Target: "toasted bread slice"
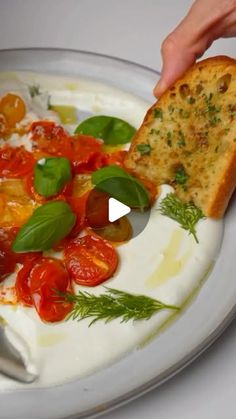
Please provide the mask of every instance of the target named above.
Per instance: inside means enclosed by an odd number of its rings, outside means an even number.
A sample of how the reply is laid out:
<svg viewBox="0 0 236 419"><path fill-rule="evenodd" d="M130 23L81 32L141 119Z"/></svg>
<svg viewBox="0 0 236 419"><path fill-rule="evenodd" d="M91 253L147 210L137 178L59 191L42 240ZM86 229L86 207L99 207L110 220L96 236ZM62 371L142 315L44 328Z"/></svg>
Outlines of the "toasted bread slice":
<svg viewBox="0 0 236 419"><path fill-rule="evenodd" d="M173 185L179 198L185 201L192 201L200 208L207 217L219 218L223 215L236 185L236 60L223 56L211 58L198 62L159 99L147 113L143 123L133 140L131 147L125 162L126 167L137 175L145 177L158 185L166 183Z"/></svg>

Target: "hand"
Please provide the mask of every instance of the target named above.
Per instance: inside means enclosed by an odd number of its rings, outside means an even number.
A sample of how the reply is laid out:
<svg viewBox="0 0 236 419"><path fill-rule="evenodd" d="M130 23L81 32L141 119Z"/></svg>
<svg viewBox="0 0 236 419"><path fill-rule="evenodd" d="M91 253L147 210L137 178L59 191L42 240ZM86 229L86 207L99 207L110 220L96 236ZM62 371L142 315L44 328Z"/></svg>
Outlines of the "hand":
<svg viewBox="0 0 236 419"><path fill-rule="evenodd" d="M163 66L161 74L161 78L154 89L154 95L159 98L169 86L170 87L177 79L181 77L190 66L209 48L213 41L221 37L231 37L236 36L236 0L196 0L188 13L173 32L169 34L167 38L163 42L161 51L163 60Z"/></svg>

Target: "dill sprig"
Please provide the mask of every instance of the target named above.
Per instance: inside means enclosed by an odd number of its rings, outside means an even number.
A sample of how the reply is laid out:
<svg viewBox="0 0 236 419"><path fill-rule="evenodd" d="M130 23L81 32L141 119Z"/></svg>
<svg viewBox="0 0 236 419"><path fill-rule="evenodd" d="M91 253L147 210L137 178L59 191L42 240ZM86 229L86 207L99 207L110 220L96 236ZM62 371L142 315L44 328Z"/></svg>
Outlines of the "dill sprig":
<svg viewBox="0 0 236 419"><path fill-rule="evenodd" d="M194 238L197 243L199 242L196 234L196 230L195 226L199 220L205 218L205 217L201 209L195 206L193 202L183 203L174 193L170 193L161 201L160 208L160 213L178 222L182 228L189 231L189 234L192 234Z"/></svg>
<svg viewBox="0 0 236 419"><path fill-rule="evenodd" d="M28 87L31 98L35 98L33 97L40 95L40 86L38 85L32 85L28 86Z"/></svg>
<svg viewBox="0 0 236 419"><path fill-rule="evenodd" d="M85 291L81 291L76 295L68 293L64 294L58 294L63 298L63 302L69 302L74 304L71 312L67 318L79 321L84 319L91 318L90 326L99 320L103 320L107 323L114 319L121 318L121 322L127 322L130 320L147 320L157 312L164 309L179 310L179 308L175 306L166 304L144 295L135 295L119 290L105 287L105 293L99 295L95 295Z"/></svg>

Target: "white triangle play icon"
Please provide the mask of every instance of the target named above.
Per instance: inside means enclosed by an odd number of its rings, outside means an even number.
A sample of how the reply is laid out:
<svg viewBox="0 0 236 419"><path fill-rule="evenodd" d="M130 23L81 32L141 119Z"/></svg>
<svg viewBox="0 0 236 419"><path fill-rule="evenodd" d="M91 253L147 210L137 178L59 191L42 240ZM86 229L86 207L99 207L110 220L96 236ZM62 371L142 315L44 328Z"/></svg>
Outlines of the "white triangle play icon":
<svg viewBox="0 0 236 419"><path fill-rule="evenodd" d="M130 213L131 212L131 208L128 206L117 200L113 198L109 198L108 207L108 217L110 222L113 222L126 215Z"/></svg>

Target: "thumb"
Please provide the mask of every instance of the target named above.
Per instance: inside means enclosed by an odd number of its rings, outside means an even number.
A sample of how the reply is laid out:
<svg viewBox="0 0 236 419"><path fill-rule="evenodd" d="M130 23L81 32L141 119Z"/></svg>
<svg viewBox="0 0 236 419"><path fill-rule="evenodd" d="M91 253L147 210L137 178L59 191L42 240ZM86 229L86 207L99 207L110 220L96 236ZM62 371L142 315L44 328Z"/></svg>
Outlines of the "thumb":
<svg viewBox="0 0 236 419"><path fill-rule="evenodd" d="M191 50L187 48L176 44L174 35L170 34L162 44L162 55L163 65L161 73L161 77L154 89L154 94L157 98L161 96L176 80L182 76L185 72L195 61L197 57Z"/></svg>

